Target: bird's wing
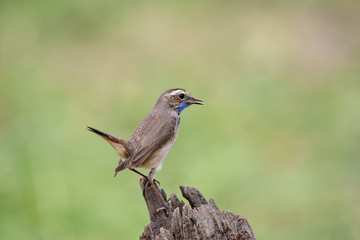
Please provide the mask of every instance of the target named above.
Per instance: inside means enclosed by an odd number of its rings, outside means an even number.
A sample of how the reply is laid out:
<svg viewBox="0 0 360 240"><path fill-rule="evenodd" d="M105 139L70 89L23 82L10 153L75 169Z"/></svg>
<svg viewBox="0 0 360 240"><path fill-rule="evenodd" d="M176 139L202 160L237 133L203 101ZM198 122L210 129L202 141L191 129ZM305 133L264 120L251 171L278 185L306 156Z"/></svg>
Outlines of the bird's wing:
<svg viewBox="0 0 360 240"><path fill-rule="evenodd" d="M128 167L137 167L141 165L150 155L154 151L161 147L174 137L176 133L176 126L178 119L174 117L165 116L161 116L154 114L149 114L139 125L135 130L133 134L129 140L135 141L137 146L133 154L129 157Z"/></svg>

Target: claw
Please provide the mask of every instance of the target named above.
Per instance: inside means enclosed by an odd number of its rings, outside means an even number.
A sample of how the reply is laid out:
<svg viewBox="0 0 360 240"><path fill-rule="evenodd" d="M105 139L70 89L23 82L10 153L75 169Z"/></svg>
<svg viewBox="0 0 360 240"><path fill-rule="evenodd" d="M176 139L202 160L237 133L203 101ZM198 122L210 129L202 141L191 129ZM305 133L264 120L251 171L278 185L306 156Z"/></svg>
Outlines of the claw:
<svg viewBox="0 0 360 240"><path fill-rule="evenodd" d="M159 212L164 210L165 211L169 209L169 207L167 206L163 206L165 207L161 207L157 209L156 208L156 213L160 213Z"/></svg>
<svg viewBox="0 0 360 240"><path fill-rule="evenodd" d="M160 182L158 180L154 179L153 180L154 183L159 185L160 187Z"/></svg>

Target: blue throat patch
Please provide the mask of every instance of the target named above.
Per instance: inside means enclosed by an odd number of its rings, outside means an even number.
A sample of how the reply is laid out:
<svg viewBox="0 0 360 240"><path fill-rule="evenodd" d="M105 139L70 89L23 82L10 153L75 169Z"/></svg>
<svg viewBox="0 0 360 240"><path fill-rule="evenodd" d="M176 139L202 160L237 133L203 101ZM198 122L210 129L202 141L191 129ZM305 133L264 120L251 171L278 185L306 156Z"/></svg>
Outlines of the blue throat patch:
<svg viewBox="0 0 360 240"><path fill-rule="evenodd" d="M191 105L190 103L186 102L182 102L177 108L177 109L179 112L179 114L186 108Z"/></svg>

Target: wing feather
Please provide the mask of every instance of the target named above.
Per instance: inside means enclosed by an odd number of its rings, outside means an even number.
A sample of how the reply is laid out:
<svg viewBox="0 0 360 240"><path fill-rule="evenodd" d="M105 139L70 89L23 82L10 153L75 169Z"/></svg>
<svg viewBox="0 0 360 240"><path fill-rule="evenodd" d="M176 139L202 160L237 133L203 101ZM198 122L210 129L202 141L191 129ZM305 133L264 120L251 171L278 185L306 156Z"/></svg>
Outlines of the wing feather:
<svg viewBox="0 0 360 240"><path fill-rule="evenodd" d="M176 131L175 131L178 120L177 118L164 115L152 114L148 114L135 130L132 136L130 137L129 142L134 142L136 147L134 152L130 159L129 156L129 167L139 167L156 149L160 148L175 136Z"/></svg>

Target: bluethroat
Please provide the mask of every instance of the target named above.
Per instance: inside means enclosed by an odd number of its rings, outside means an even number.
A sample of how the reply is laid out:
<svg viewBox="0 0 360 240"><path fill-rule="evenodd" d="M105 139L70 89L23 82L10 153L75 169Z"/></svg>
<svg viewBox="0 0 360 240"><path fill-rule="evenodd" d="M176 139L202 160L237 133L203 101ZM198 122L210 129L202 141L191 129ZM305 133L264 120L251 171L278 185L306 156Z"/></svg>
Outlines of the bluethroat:
<svg viewBox="0 0 360 240"><path fill-rule="evenodd" d="M165 206L167 207L166 201L163 199L154 182L154 176L156 171L161 169L163 161L173 145L179 130L180 118L180 114L184 109L193 104L205 104L202 100L194 98L190 93L183 89L179 88L165 90L161 95L152 109L135 129L129 140L118 138L100 131L91 127L87 127L87 129L97 134L106 140L115 150L120 157L120 160L115 170L115 177L117 173L125 169L129 169L145 177L154 189ZM149 175L147 176L134 169L139 168L151 169Z"/></svg>

